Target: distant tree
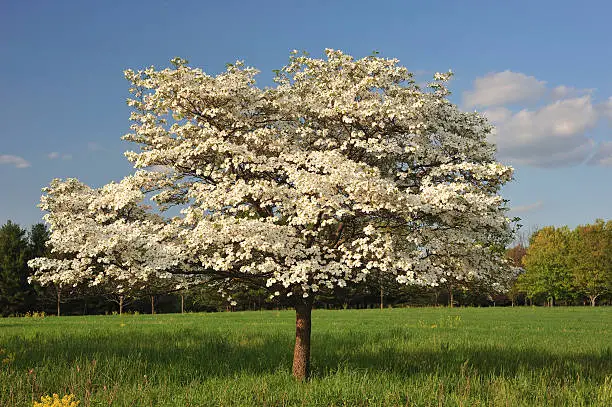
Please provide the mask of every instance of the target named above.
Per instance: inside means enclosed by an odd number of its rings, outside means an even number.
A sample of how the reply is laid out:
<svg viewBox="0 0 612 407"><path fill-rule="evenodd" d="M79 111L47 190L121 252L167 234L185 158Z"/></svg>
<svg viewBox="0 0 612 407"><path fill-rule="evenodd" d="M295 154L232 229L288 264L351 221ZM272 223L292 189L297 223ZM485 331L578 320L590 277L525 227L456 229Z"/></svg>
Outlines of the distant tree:
<svg viewBox="0 0 612 407"><path fill-rule="evenodd" d="M50 252L50 248L48 244L50 233L48 229L45 224L41 223L37 223L31 227L28 237L29 245L30 250L29 257L34 258L47 256Z"/></svg>
<svg viewBox="0 0 612 407"><path fill-rule="evenodd" d="M602 220L597 220L593 225L578 226L570 235L569 242L568 265L571 271L574 287L581 293L588 297L592 306L596 305L597 298L606 293L612 291L612 220L606 223Z"/></svg>
<svg viewBox="0 0 612 407"><path fill-rule="evenodd" d="M27 265L29 249L26 231L16 224L9 221L0 228L0 313L7 315L23 311L29 306L32 300L32 290L27 281L29 272L29 269Z"/></svg>
<svg viewBox="0 0 612 407"><path fill-rule="evenodd" d="M512 306L514 306L522 290L520 284L518 277L524 272L524 268L523 259L526 254L527 250L527 244L522 242L526 240L521 238L518 244L515 246L506 250L506 256L517 271L516 276L510 283L506 294L507 294L511 301Z"/></svg>
<svg viewBox="0 0 612 407"><path fill-rule="evenodd" d="M440 284L444 289L448 295L448 304L449 308L453 308L456 302L455 299L455 294L458 289L466 289L467 280L460 279L454 276L450 271L447 277L442 277Z"/></svg>
<svg viewBox="0 0 612 407"><path fill-rule="evenodd" d="M43 287L35 280L30 279L30 283L35 291L36 291L41 303L49 306L53 303L57 317L61 315L61 305L65 302L78 291L75 287L70 284L64 284L59 281L55 281ZM41 223L33 225L28 236L29 244L29 258L48 257L57 257L57 255L52 254L52 250L49 242L50 232L45 224Z"/></svg>
<svg viewBox="0 0 612 407"><path fill-rule="evenodd" d="M116 304L118 314L121 315L124 313L125 308L132 304L136 300L140 297L135 290L129 289L122 290L120 291L113 287L110 290L104 287L100 287L98 295L111 302Z"/></svg>
<svg viewBox="0 0 612 407"><path fill-rule="evenodd" d="M506 255L507 257L515 267L524 268L523 259L527 252L527 247L520 243L515 246L511 248L506 251Z"/></svg>
<svg viewBox="0 0 612 407"><path fill-rule="evenodd" d="M28 244L29 248L28 253L28 260L34 258L50 255L50 248L48 244L50 233L47 227L42 223L38 223L32 226L28 234ZM41 310L45 308L45 299L51 295L52 291L52 287L43 287L37 281L32 281L30 277L34 272L30 270L28 280L30 284L30 289L35 297L33 305L33 310L36 309Z"/></svg>
<svg viewBox="0 0 612 407"><path fill-rule="evenodd" d="M201 285L180 291L180 293L183 297L185 309L189 311L222 311L228 304L217 290L207 285ZM257 304L261 309L266 301L267 296L264 298L258 298Z"/></svg>
<svg viewBox="0 0 612 407"><path fill-rule="evenodd" d="M549 305L553 306L557 300L570 298L572 290L572 278L568 266L569 238L570 232L567 227L558 228L552 227L546 227L541 229L531 237L530 244L523 259L523 263L526 271L519 278L519 284L529 297L533 299L543 295Z"/></svg>
<svg viewBox="0 0 612 407"><path fill-rule="evenodd" d="M516 269L507 260L502 264L493 265L489 268L484 270L475 270L473 264L466 260L466 255L470 249L460 242L451 242L442 253L437 253L432 261L437 266L434 270L438 276L437 280L439 286L443 287L448 295L448 307L455 307L455 294L460 293L464 298L470 290L475 296L482 295L489 297L506 291L516 275ZM492 244L487 249L501 258L505 258L505 252L503 242Z"/></svg>

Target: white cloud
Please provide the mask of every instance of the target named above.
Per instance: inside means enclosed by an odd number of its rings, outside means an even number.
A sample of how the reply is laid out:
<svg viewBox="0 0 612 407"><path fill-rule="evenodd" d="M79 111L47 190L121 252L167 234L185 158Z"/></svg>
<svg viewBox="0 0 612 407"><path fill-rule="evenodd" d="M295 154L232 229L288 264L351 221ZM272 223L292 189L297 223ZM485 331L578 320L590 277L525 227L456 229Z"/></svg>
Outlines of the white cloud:
<svg viewBox="0 0 612 407"><path fill-rule="evenodd" d="M70 154L61 154L58 152L52 152L48 154L47 157L52 160L61 158L63 160L70 160L72 159L72 155Z"/></svg>
<svg viewBox="0 0 612 407"><path fill-rule="evenodd" d="M510 109L503 107L497 107L486 110L480 113L485 115L490 122L497 123L501 123L506 121L512 116L512 112Z"/></svg>
<svg viewBox="0 0 612 407"><path fill-rule="evenodd" d="M516 149L500 156L504 160L508 160L514 164L521 164L534 167L545 168L572 166L582 164L592 153L596 145L594 141L588 138L583 137L572 141L572 143L561 143L558 145L551 145L546 141L530 146L526 146L521 149Z"/></svg>
<svg viewBox="0 0 612 407"><path fill-rule="evenodd" d="M606 102L602 103L599 107L601 111L601 113L605 116L610 120L610 124L612 124L612 97L610 97Z"/></svg>
<svg viewBox="0 0 612 407"><path fill-rule="evenodd" d="M587 95L593 94L594 89L580 89L563 85L561 85L554 88L550 91L550 97L554 100L559 100L568 98L572 98Z"/></svg>
<svg viewBox="0 0 612 407"><path fill-rule="evenodd" d="M587 164L592 165L596 165L608 167L612 167L612 141L608 141L600 144L596 152L589 160Z"/></svg>
<svg viewBox="0 0 612 407"><path fill-rule="evenodd" d="M473 89L463 93L464 103L469 106L477 106L483 108L482 112L496 127L490 138L497 146L499 158L514 164L522 164L539 167L554 167L581 164L588 160L592 165L609 165L611 153L607 144L601 146L597 152L597 144L589 132L597 133L598 123L602 117L608 117L612 126L612 97L602 103L593 103L594 89L582 89L564 85L547 88L546 82L519 72L505 71L486 75L475 80ZM514 109L521 102L535 102L531 108L518 111Z"/></svg>
<svg viewBox="0 0 612 407"><path fill-rule="evenodd" d="M0 165L5 164L9 165L13 165L17 168L26 168L31 166L31 164L23 158L18 156L8 155L0 155Z"/></svg>
<svg viewBox="0 0 612 407"><path fill-rule="evenodd" d="M578 98L570 99L555 102L540 109L534 112L524 110L516 114L517 124L531 127L535 131L561 137L571 137L588 129L595 126L598 116L589 96L586 96Z"/></svg>
<svg viewBox="0 0 612 407"><path fill-rule="evenodd" d="M543 204L541 200L531 204L517 206L511 208L511 212L516 213L522 213L531 212L541 208Z"/></svg>
<svg viewBox="0 0 612 407"><path fill-rule="evenodd" d="M546 93L546 82L540 81L534 77L508 70L501 72L489 74L483 77L476 78L474 82L474 89L463 93L463 103L469 107L478 107L498 106L520 102L539 100Z"/></svg>
<svg viewBox="0 0 612 407"><path fill-rule="evenodd" d="M523 164L539 167L548 167L581 164L594 151L595 141L585 136L586 132L596 126L599 116L597 110L594 106L589 95L582 97L557 101L536 110L522 110L516 113L498 108L484 113L496 126L491 139L497 144L500 158L508 160L514 163Z"/></svg>

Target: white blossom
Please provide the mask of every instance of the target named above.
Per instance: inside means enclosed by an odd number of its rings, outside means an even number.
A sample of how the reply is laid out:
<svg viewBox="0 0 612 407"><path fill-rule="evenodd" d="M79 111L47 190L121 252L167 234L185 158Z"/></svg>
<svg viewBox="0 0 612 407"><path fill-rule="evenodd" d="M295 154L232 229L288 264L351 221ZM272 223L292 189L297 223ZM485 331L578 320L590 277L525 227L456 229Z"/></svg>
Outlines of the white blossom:
<svg viewBox="0 0 612 407"><path fill-rule="evenodd" d="M51 229L53 256L30 261L40 283L65 283L118 281L125 285L172 280L177 288L202 283L218 284L223 292L253 284L267 288L272 297L307 298L313 294L364 281L373 271L393 274L400 283L435 285L448 278L496 281L509 271L496 249L509 239L511 232L504 202L497 192L512 177L512 169L495 161L495 147L486 141L492 126L479 114L461 112L447 98L446 84L452 73L436 74L428 90L420 89L397 60L369 57L357 60L337 50L326 50L327 59L315 59L292 53L289 64L279 71L274 88L260 89L255 84L256 70L238 62L214 77L175 58L173 68L125 71L133 96L128 103L133 109L131 132L123 137L139 146L138 151L127 151L126 156L139 170L132 176L96 189L73 179L53 180L40 201ZM164 211L173 206L181 207L181 216L164 217ZM158 209L143 204L150 197Z"/></svg>

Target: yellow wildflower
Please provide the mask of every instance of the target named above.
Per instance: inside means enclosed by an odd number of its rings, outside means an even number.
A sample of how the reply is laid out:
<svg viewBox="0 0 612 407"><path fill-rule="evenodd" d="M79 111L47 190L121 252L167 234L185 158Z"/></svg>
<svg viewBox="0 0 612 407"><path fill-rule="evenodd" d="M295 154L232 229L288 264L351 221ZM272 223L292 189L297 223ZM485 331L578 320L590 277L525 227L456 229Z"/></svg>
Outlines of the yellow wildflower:
<svg viewBox="0 0 612 407"><path fill-rule="evenodd" d="M51 396L41 396L41 402L34 402L32 407L77 407L81 401L74 401L75 396L72 394L65 395L60 399L59 394L54 394Z"/></svg>

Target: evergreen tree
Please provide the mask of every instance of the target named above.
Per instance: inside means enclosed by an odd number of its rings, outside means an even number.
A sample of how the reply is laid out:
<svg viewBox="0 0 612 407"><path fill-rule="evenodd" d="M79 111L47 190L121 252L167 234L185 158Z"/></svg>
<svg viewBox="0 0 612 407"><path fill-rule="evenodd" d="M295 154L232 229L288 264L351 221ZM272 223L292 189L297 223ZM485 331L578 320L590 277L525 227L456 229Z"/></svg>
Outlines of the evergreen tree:
<svg viewBox="0 0 612 407"><path fill-rule="evenodd" d="M49 232L46 226L42 223L39 223L32 226L29 235L29 239L30 257L33 258L39 257L46 256L50 253L47 243L49 239Z"/></svg>
<svg viewBox="0 0 612 407"><path fill-rule="evenodd" d="M25 311L31 303L33 299L33 292L27 281L29 270L27 266L29 248L25 230L15 223L9 221L0 228L0 313L5 316Z"/></svg>

